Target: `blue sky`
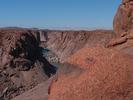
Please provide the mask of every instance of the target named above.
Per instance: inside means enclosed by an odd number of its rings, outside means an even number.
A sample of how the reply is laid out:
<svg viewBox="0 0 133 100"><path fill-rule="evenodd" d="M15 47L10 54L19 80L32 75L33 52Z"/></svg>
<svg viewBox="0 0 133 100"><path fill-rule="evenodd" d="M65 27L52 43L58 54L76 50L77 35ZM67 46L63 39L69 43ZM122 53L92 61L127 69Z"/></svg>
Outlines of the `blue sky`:
<svg viewBox="0 0 133 100"><path fill-rule="evenodd" d="M0 27L14 26L21 27L28 27L47 28L67 28L65 27L74 28L112 28L112 24L113 18L115 14L119 4L120 4L121 0L0 0Z"/></svg>

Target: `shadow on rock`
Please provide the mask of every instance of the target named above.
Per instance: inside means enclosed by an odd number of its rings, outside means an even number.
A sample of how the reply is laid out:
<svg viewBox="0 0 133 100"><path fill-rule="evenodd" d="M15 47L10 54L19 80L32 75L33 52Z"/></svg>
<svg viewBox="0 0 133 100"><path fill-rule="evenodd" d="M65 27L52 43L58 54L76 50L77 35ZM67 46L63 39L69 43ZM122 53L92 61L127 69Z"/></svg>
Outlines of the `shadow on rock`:
<svg viewBox="0 0 133 100"><path fill-rule="evenodd" d="M15 46L11 48L10 54L14 57L13 58L11 62L12 65L20 70L26 71L31 69L36 62L37 61L41 62L42 63L42 67L46 75L49 77L52 75L50 74L55 74L56 72L56 68L47 61L43 56L42 50L43 48L39 46L39 42L35 37L33 34L29 34L25 33L27 34L22 34L22 37L21 35L20 39L17 40Z"/></svg>

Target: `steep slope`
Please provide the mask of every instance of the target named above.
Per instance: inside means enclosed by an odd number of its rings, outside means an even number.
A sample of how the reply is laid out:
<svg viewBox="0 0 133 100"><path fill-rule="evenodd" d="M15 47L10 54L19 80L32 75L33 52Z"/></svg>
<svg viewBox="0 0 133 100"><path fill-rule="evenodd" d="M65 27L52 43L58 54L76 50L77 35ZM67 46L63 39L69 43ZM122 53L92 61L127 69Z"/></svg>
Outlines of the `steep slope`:
<svg viewBox="0 0 133 100"><path fill-rule="evenodd" d="M76 71L76 67L71 73L58 74L55 81L51 84L50 89L50 93L49 100L132 100L133 98L133 65L132 67L133 58L123 54L118 51L102 48L104 47L97 47L93 48L84 48L80 50L71 57L68 59L68 63L73 64L78 67L82 69L82 71Z"/></svg>
<svg viewBox="0 0 133 100"><path fill-rule="evenodd" d="M51 75L56 73L56 68L47 61L43 56L42 52L42 48L39 46L39 42L35 36L37 31L28 30L24 29L4 29L0 30L0 33L2 37L0 37L1 43L0 47L1 47L2 52L0 58L0 100L9 100L14 97L34 87L38 84L44 81L48 80L49 77L51 77Z"/></svg>
<svg viewBox="0 0 133 100"><path fill-rule="evenodd" d="M48 48L49 48L55 53L58 55L61 61L62 62L77 51L78 50L84 47L93 47L97 45L97 44L105 46L115 35L114 35L113 31L105 30L97 30L93 31L52 31L48 32L48 40L47 44Z"/></svg>

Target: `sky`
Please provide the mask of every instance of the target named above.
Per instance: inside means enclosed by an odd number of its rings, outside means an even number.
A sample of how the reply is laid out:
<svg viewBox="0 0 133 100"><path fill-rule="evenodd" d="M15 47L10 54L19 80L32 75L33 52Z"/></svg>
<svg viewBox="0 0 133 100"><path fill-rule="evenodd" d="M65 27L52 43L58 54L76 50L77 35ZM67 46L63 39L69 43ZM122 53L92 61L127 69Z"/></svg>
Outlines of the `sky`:
<svg viewBox="0 0 133 100"><path fill-rule="evenodd" d="M91 29L96 28L98 29L103 28L112 29L112 24L114 16L121 1L122 0L0 0L0 27L17 27L36 28L81 28L86 28Z"/></svg>

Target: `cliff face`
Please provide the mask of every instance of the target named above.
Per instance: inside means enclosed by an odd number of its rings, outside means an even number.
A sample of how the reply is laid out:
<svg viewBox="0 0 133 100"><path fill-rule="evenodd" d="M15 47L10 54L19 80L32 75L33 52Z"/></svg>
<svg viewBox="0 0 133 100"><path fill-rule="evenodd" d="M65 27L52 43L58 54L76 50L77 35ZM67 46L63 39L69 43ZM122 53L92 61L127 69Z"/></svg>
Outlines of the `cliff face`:
<svg viewBox="0 0 133 100"><path fill-rule="evenodd" d="M58 55L61 61L61 62L68 58L70 56L74 53L81 48L86 47L93 47L97 45L97 44L100 45L105 46L114 36L114 35L113 31L99 30L95 30L97 31L54 31L48 32L48 40L47 44L48 48L50 48L54 53Z"/></svg>
<svg viewBox="0 0 133 100"><path fill-rule="evenodd" d="M0 60L0 100L9 100L15 96L16 96L34 87L38 84L44 81L48 80L48 78L52 75L56 73L56 71L55 67L48 62L44 57L42 53L42 49L39 44L40 40L38 40L37 35L39 31L35 30L37 31L22 29L2 29L0 32L1 37L0 38L1 42L0 47L1 51Z"/></svg>
<svg viewBox="0 0 133 100"><path fill-rule="evenodd" d="M119 7L117 12L114 18L114 30L117 36L117 37L112 39L109 43L109 47L111 47L121 51L124 53L131 55L133 55L132 51L133 53L133 0L123 0Z"/></svg>
<svg viewBox="0 0 133 100"><path fill-rule="evenodd" d="M123 0L120 6L119 7L117 12L114 18L114 25L113 23L115 33L118 34L122 34L124 32L128 32L128 34L133 34L133 1L131 0Z"/></svg>

